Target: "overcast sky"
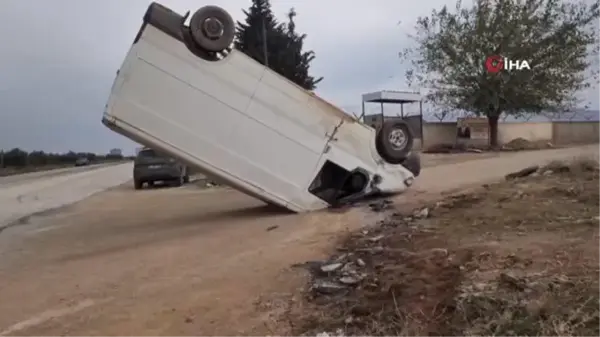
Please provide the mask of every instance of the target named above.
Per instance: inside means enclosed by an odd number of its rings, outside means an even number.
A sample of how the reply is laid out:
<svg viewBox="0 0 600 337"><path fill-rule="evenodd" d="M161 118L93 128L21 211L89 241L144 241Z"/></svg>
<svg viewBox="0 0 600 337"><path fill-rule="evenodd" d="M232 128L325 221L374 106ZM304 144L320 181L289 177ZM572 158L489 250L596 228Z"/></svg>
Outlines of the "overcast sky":
<svg viewBox="0 0 600 337"><path fill-rule="evenodd" d="M114 147L122 148L126 153L132 153L136 145L104 127L100 121L113 79L141 23L141 19L151 0L1 0L0 5L0 121L0 148L7 149L18 147L28 150L64 151L71 150L103 153ZM315 51L317 56L311 69L314 75L324 77L317 90L320 95L349 110L359 110L361 94L382 89L399 90L404 89L404 70L397 55L409 42L406 37L417 17L445 4L454 4L455 0L400 1L395 0L272 0L274 12L282 20L290 7L295 7L297 14L297 29L307 34L306 47ZM243 19L241 9L249 6L251 0L213 0L208 2L224 7L237 20ZM189 10L195 10L202 2L190 0L161 0L163 4L182 14ZM588 94L595 97L593 107L598 108L597 89Z"/></svg>

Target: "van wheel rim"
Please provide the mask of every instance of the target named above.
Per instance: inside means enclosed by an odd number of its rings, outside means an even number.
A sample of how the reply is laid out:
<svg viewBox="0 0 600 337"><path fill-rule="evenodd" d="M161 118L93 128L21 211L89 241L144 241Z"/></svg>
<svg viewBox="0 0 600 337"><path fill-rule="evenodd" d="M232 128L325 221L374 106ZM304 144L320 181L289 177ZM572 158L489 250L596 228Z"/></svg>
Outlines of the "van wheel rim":
<svg viewBox="0 0 600 337"><path fill-rule="evenodd" d="M222 22L216 18L207 18L203 23L202 27L203 27L204 34L209 38L213 40L215 40L219 38L223 35L224 31L224 26Z"/></svg>
<svg viewBox="0 0 600 337"><path fill-rule="evenodd" d="M406 135L404 131L399 129L398 129L391 131L388 138L390 143L394 149L399 150L403 149L406 145L407 141L407 139Z"/></svg>

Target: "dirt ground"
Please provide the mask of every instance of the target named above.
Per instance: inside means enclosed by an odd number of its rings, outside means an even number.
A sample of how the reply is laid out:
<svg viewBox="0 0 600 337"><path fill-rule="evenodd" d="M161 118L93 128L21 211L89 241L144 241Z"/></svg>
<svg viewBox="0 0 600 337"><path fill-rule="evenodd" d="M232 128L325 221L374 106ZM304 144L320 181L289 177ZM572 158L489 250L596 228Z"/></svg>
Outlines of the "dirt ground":
<svg viewBox="0 0 600 337"><path fill-rule="evenodd" d="M287 315L296 335L469 335L525 335L596 336L600 335L599 288L599 220L598 161L578 161L570 164L553 163L528 176L493 184L451 196L412 211L402 211L396 207L387 207L386 221L353 233L344 239L337 249L337 253L324 262L312 261L305 265L311 274L304 301L299 301ZM379 212L386 208L374 203L371 207Z"/></svg>
<svg viewBox="0 0 600 337"><path fill-rule="evenodd" d="M136 191L127 186L105 192L62 210L29 219L27 223L5 230L0 236L0 335L258 335L291 333L290 326L282 320L295 294L301 294L306 284L306 274L289 266L303 261L322 259L331 253L332 245L339 236L381 219L381 215L359 207L340 212L328 211L297 215L277 212L250 198L230 189L218 188L199 190L193 187ZM394 203L408 207L436 198L442 193L496 179L531 162L547 161L556 158L599 154L597 145L580 148L497 155L483 159L452 163L466 158L424 159L426 168L411 191L394 199ZM468 154L471 159L485 158L478 154Z"/></svg>
<svg viewBox="0 0 600 337"><path fill-rule="evenodd" d="M446 164L458 163L473 160L481 159L498 157L502 155L501 153L497 152L485 152L481 153L468 153L446 154L436 154L432 153L422 154L422 167L431 167Z"/></svg>

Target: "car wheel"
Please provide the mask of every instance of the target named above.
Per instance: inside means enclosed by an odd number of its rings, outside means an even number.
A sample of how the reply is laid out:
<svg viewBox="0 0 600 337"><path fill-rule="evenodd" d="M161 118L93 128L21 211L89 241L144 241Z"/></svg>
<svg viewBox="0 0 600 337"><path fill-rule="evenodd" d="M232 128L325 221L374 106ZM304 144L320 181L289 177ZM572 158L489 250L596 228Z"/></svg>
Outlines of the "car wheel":
<svg viewBox="0 0 600 337"><path fill-rule="evenodd" d="M233 42L235 33L235 25L233 20L229 13L223 9L217 6L204 6L196 11L192 16L189 26L191 34L195 43L201 48L210 52L220 52L230 47Z"/></svg>
<svg viewBox="0 0 600 337"><path fill-rule="evenodd" d="M137 190L139 190L143 188L143 182L136 180L134 180L134 188Z"/></svg>
<svg viewBox="0 0 600 337"><path fill-rule="evenodd" d="M408 156L411 152L413 145L414 137L408 125L403 121L386 121L376 135L376 144L377 150L381 157L387 162L391 164L401 164Z"/></svg>
<svg viewBox="0 0 600 337"><path fill-rule="evenodd" d="M190 178L189 175L185 175L183 179L184 184L186 184L190 182Z"/></svg>

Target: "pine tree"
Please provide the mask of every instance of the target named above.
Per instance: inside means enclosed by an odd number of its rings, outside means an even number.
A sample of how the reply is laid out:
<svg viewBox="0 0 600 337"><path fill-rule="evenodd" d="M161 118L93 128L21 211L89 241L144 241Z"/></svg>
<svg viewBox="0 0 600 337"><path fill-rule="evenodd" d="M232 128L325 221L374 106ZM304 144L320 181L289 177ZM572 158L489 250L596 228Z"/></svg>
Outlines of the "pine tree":
<svg viewBox="0 0 600 337"><path fill-rule="evenodd" d="M238 21L236 29L236 38L235 47L262 64L267 64L271 65L273 56L268 51L278 50L276 43L279 42L281 33L280 25L275 18L272 12L269 0L252 0L252 4L248 11L243 10L246 18L244 23ZM265 62L264 42L265 36L267 41L267 56L269 62Z"/></svg>
<svg viewBox="0 0 600 337"><path fill-rule="evenodd" d="M252 0L252 4L248 10L243 11L246 15L245 23L237 21L236 34L236 48L259 62L268 66L275 71L308 90L314 90L317 84L322 78L316 79L309 75L310 62L315 58L313 51L303 52L303 41L307 35L300 35L296 32L294 18L297 14L293 8L289 11L287 24L279 23L273 14L268 0ZM266 39L266 60L265 57L265 37Z"/></svg>
<svg viewBox="0 0 600 337"><path fill-rule="evenodd" d="M294 19L297 14L294 8L291 8L288 14L288 21L285 33L287 38L286 41L286 51L284 61L286 65L284 68L284 76L285 76L299 85L308 90L314 90L316 86L323 78L321 77L317 79L309 75L310 64L315 57L314 51L303 51L304 41L306 34L299 35L295 29L296 27Z"/></svg>

